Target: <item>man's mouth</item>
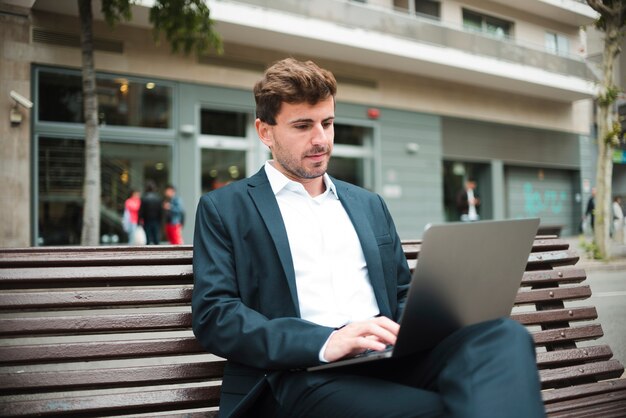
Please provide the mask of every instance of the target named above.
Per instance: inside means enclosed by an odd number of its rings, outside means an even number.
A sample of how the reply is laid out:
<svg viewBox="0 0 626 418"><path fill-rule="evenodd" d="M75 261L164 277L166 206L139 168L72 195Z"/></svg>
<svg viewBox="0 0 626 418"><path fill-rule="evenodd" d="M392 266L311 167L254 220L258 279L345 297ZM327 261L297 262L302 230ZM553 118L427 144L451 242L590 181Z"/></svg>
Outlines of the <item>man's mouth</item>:
<svg viewBox="0 0 626 418"><path fill-rule="evenodd" d="M309 159L318 162L316 161L321 161L326 158L327 153L325 152L321 152L323 153L308 154L304 157Z"/></svg>
<svg viewBox="0 0 626 418"><path fill-rule="evenodd" d="M317 149L312 149L310 153L305 154L305 158L310 158L316 160L322 159L328 154L329 150L325 148L315 148Z"/></svg>

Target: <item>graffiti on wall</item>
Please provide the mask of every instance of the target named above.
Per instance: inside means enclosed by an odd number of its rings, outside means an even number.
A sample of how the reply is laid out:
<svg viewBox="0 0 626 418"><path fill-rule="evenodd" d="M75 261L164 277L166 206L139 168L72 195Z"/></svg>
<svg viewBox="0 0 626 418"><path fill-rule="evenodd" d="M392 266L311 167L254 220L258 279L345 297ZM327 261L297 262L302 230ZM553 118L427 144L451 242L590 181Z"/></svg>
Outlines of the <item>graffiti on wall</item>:
<svg viewBox="0 0 626 418"><path fill-rule="evenodd" d="M564 206L568 201L568 193L564 191L558 191L550 190L540 191L534 190L533 184L527 181L524 185L524 211L527 216L534 217L547 212L554 214L560 214L563 210Z"/></svg>

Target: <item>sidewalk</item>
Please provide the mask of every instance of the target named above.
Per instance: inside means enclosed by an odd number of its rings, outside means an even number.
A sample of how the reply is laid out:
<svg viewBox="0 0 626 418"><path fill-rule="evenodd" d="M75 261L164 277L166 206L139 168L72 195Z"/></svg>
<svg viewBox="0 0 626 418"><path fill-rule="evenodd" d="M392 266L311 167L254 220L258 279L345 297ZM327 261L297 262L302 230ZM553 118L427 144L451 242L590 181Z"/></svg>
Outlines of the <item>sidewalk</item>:
<svg viewBox="0 0 626 418"><path fill-rule="evenodd" d="M577 252L580 257L580 261L575 265L583 268L588 271L591 270L622 270L626 273L626 244L617 244L612 242L611 252L612 256L609 261L590 259L583 248L581 246L581 236L576 236L566 237L562 237L562 239L569 243L571 249ZM588 243L592 240L591 236L586 235L584 238Z"/></svg>

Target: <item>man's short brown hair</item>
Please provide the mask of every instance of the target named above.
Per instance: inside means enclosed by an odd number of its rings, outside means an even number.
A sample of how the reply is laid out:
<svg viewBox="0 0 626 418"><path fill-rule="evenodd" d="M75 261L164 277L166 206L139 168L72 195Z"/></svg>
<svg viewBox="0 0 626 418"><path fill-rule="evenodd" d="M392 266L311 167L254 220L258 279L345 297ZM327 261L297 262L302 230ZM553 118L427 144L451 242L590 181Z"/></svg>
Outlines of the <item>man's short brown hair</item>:
<svg viewBox="0 0 626 418"><path fill-rule="evenodd" d="M302 62L292 58L288 58L277 62L267 69L262 80L256 83L254 87L254 93L256 104L256 118L271 125L276 125L276 117L283 102L292 104L303 103L315 104L330 97L335 97L337 88L335 78L331 72L321 68L311 61Z"/></svg>

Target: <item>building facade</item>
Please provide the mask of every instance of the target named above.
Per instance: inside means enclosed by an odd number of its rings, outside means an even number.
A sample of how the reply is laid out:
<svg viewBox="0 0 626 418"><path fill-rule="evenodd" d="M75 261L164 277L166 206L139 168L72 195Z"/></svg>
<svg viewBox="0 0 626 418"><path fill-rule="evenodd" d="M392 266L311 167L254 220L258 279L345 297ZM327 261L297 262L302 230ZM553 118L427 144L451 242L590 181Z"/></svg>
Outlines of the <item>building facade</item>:
<svg viewBox="0 0 626 418"><path fill-rule="evenodd" d="M386 199L402 238L418 238L427 223L459 220L456 198L466 178L477 180L482 219L540 216L544 225L562 225L564 235L576 233L594 173L591 149L593 75L585 63L586 43L581 27L594 21L595 13L581 1L427 0L321 0L313 2L294 0L217 0L208 2L219 33L224 39L225 54L202 57L172 55L165 40L155 45L147 16L149 0L133 7L133 21L110 28L99 13L99 1L94 1L95 61L97 70L102 162L102 244L127 241L121 227L123 203L133 189L142 190L149 179L162 189L168 182L176 185L187 209L184 239L191 243L195 206L202 193L255 173L270 155L255 136L252 87L269 64L287 56L312 60L333 71L338 80L334 154L329 173L379 193ZM83 137L78 11L74 1L38 0L3 0L0 4L1 58L0 107L20 113L21 123L0 120L0 205L2 246L79 244L82 205ZM11 89L32 100L33 109L14 108Z"/></svg>

